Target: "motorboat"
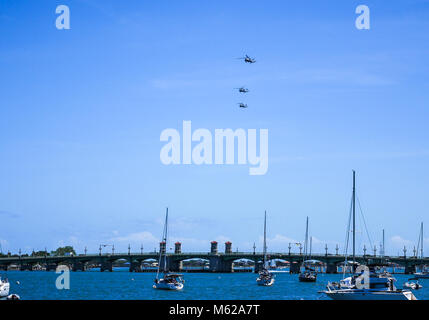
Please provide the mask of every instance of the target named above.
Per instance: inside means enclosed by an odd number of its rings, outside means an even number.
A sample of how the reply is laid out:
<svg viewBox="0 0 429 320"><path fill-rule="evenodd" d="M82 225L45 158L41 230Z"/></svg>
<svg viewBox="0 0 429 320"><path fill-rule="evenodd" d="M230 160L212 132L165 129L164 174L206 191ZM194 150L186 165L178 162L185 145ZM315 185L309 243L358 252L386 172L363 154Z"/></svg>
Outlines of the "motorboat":
<svg viewBox="0 0 429 320"><path fill-rule="evenodd" d="M413 274L413 280L424 279L429 279L429 273L425 271L421 272L417 272Z"/></svg>

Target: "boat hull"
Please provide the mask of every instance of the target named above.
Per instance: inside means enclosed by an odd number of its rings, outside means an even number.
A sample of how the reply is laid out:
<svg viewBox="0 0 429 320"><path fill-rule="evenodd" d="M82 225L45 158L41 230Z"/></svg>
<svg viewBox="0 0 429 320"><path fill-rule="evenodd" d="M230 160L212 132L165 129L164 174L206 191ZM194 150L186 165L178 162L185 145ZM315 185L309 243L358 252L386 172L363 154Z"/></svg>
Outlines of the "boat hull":
<svg viewBox="0 0 429 320"><path fill-rule="evenodd" d="M160 282L158 283L154 283L153 286L154 289L163 290L178 291L183 289L184 287L185 286L181 283L170 283Z"/></svg>
<svg viewBox="0 0 429 320"><path fill-rule="evenodd" d="M0 298L7 297L9 294L10 287L10 283L8 282L1 281L0 284Z"/></svg>
<svg viewBox="0 0 429 320"><path fill-rule="evenodd" d="M418 300L411 291L399 291L395 292L383 291L377 291L355 290L340 290L336 291L326 291L325 294L330 298L334 300L399 300Z"/></svg>
<svg viewBox="0 0 429 320"><path fill-rule="evenodd" d="M257 281L257 285L260 286L269 286L273 285L275 280L273 279L275 278L265 279L259 279L258 277Z"/></svg>
<svg viewBox="0 0 429 320"><path fill-rule="evenodd" d="M0 300L20 300L20 296L16 294L10 294L10 295L2 297L0 297Z"/></svg>

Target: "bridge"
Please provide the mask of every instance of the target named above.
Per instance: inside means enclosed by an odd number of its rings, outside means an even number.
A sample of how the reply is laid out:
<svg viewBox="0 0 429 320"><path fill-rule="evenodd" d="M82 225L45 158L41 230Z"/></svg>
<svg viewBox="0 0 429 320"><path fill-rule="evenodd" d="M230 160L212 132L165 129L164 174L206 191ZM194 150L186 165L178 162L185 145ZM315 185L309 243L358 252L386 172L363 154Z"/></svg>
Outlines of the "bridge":
<svg viewBox="0 0 429 320"><path fill-rule="evenodd" d="M73 271L84 271L91 267L96 267L103 271L113 271L113 264L119 261L128 262L130 272L143 272L142 262L159 259L159 252L145 253L127 253L105 254L87 254L64 256L11 256L0 258L0 270L7 270L14 267L22 271L33 271L36 265L47 271L55 270L60 265L66 265ZM181 248L181 243L176 242L174 253L166 253L165 257L166 261L162 258L161 264L166 263L170 271L177 272L183 271L183 261L193 259L203 259L207 261L209 266L206 272L212 272L227 273L234 272L234 262L244 259L251 260L255 264L254 272L260 271L263 254L258 252L233 252L231 242L225 242L225 252L218 252L217 242L212 241L210 252L182 253ZM405 268L405 273L410 274L416 271L417 266L429 264L429 257L422 258L414 256L379 256L366 254L356 256L355 261L361 264L385 265L389 263ZM329 254L326 248L325 254L312 254L310 259L319 261L323 271L327 273L337 273L338 267L344 264L346 257L340 254ZM290 273L298 273L303 260L303 253L289 253L267 253L269 261L276 259L288 261ZM165 252L165 243L160 243L160 251ZM349 262L352 257L348 256Z"/></svg>

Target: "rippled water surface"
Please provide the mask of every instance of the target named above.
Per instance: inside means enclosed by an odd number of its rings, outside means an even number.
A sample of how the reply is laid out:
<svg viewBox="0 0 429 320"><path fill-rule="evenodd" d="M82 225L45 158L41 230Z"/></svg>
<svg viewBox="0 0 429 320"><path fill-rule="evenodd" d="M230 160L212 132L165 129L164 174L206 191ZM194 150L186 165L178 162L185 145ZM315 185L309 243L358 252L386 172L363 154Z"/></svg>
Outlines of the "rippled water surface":
<svg viewBox="0 0 429 320"><path fill-rule="evenodd" d="M184 290L179 292L163 291L151 289L155 273L130 273L125 269L119 269L111 273L92 271L70 273L70 290L57 290L55 284L58 276L55 272L37 271L9 271L2 275L8 277L11 284L10 293L16 293L23 299L151 299L270 299L280 300L301 299L327 299L317 291L324 289L328 281L337 281L342 278L342 274L319 274L316 283L298 283L298 276L287 273L276 274L276 283L271 287L260 287L256 285L256 275L251 273L214 274L206 273L183 273L186 282ZM414 292L418 299L429 299L429 280L419 280L424 288ZM409 279L409 275L395 274L397 287L401 287Z"/></svg>

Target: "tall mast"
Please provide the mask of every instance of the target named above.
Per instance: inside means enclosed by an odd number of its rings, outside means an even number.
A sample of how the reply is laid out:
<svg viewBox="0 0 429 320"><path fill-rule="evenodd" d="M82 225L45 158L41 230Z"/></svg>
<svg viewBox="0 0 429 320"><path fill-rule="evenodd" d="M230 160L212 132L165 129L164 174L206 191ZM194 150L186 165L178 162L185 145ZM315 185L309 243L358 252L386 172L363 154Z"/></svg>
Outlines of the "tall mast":
<svg viewBox="0 0 429 320"><path fill-rule="evenodd" d="M157 280L158 278L161 267L161 262L163 262L163 271L164 273L167 272L166 250L167 248L167 235L168 211L168 206L166 209L166 213L165 222L163 230L162 239L163 245L160 244L160 250L159 254L158 267L156 277ZM162 261L162 257L164 253L164 261ZM162 251L164 250L165 252Z"/></svg>
<svg viewBox="0 0 429 320"><path fill-rule="evenodd" d="M423 238L424 240L423 229L423 222L421 222L421 259L423 259L424 252L423 247L424 242Z"/></svg>
<svg viewBox="0 0 429 320"><path fill-rule="evenodd" d="M304 260L302 261L306 261L307 260L308 246L308 221L309 219L307 215L306 222L306 231L305 236L304 253Z"/></svg>
<svg viewBox="0 0 429 320"><path fill-rule="evenodd" d="M266 212L265 210L264 221L264 235L263 252L264 256L263 259L263 263L265 269L266 263L266 252L267 248L266 243Z"/></svg>
<svg viewBox="0 0 429 320"><path fill-rule="evenodd" d="M166 209L166 214L164 230L164 239L163 239L165 247L164 254L164 272L167 272L167 260L166 255L167 247L167 243L168 225L168 206Z"/></svg>
<svg viewBox="0 0 429 320"><path fill-rule="evenodd" d="M356 194L355 176L355 172L353 169L353 192L352 201L353 219L353 263L352 270L354 273L355 261L355 220Z"/></svg>
<svg viewBox="0 0 429 320"><path fill-rule="evenodd" d="M382 243L383 249L382 256L384 259L385 253L385 232L383 228L382 237Z"/></svg>

